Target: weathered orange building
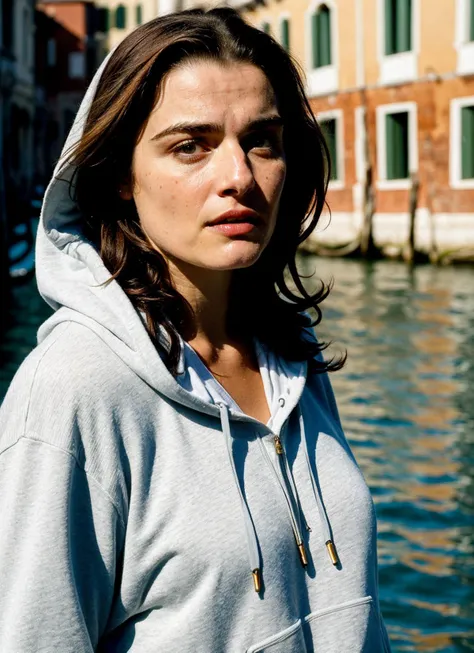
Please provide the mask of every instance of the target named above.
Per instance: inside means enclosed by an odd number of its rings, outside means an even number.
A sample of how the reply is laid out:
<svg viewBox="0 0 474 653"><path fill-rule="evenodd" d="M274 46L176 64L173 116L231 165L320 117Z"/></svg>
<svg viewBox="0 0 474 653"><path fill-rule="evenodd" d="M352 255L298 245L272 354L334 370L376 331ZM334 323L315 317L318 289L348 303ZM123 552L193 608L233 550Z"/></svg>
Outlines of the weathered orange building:
<svg viewBox="0 0 474 653"><path fill-rule="evenodd" d="M357 238L362 222L367 165L372 168L375 199L374 234L376 242L396 250L407 242L409 226L410 190L415 176L419 182L416 216L416 247L427 250L435 243L440 252L469 247L474 251L474 0L304 0L269 0L265 4L240 2L243 13L249 21L269 32L289 50L305 71L308 91L313 109L325 129L333 158L333 173L328 197L332 221L322 220L316 239L334 245L346 243Z"/></svg>

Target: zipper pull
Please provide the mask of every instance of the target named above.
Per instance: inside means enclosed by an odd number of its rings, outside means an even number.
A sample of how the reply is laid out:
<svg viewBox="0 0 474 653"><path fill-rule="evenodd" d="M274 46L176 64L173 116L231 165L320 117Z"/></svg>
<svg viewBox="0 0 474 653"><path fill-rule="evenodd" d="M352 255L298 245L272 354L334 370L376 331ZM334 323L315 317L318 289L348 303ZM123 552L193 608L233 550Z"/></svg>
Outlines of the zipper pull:
<svg viewBox="0 0 474 653"><path fill-rule="evenodd" d="M283 448L280 437L277 435L275 435L274 438L275 449L277 454L280 455L284 454L283 453Z"/></svg>

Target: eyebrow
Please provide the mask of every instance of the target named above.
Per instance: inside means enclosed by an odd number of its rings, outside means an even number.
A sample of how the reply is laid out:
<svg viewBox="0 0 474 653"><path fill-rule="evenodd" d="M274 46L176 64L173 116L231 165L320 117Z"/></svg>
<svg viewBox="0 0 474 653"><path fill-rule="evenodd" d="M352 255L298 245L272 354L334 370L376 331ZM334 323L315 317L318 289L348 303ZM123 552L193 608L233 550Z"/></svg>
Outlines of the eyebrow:
<svg viewBox="0 0 474 653"><path fill-rule="evenodd" d="M215 123L205 123L181 122L171 126L154 135L150 140L155 141L168 136L182 133L197 134L206 134L224 131L221 124ZM250 132L260 129L275 128L283 126L283 119L278 115L273 115L252 122L247 126L245 131Z"/></svg>

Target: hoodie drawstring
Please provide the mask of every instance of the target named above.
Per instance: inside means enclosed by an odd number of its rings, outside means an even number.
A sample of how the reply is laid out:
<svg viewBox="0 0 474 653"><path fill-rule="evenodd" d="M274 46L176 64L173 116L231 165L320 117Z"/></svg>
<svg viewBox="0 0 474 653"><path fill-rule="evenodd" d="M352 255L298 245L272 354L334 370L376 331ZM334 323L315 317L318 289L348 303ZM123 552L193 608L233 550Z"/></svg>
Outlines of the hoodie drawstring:
<svg viewBox="0 0 474 653"><path fill-rule="evenodd" d="M300 429L301 441L303 445L305 457L312 486L314 495L322 524L323 524L325 544L330 558L333 565L338 565L339 559L334 544L329 521L323 503L319 484L314 476L310 460L307 441L305 432L304 419L300 407L298 407L299 425Z"/></svg>
<svg viewBox="0 0 474 653"><path fill-rule="evenodd" d="M302 511L296 487L280 438L274 435L275 448L280 462L280 475L271 460L264 443L259 436L258 440L262 453L270 468L273 472L284 497L301 561L305 568L308 563L304 543L301 532L302 520L306 524ZM237 472L233 452L233 440L230 425L228 408L225 403L218 402L222 432L225 439L230 463L236 487L239 495L244 522L249 555L250 565L255 591L260 593L262 585L262 568L256 530L251 515ZM313 473L309 455L303 416L300 408L298 408L299 424L302 444L313 491L324 532L324 539L331 561L335 566L340 562L334 545L329 521L324 507L318 482ZM286 483L291 487L289 491Z"/></svg>
<svg viewBox="0 0 474 653"><path fill-rule="evenodd" d="M260 593L262 577L260 557L256 532L247 502L241 487L236 468L233 453L233 441L231 433L227 406L223 403L219 403L220 416L222 431L226 441L229 459L233 474L235 483L240 499L248 547L250 564L254 585L255 591Z"/></svg>

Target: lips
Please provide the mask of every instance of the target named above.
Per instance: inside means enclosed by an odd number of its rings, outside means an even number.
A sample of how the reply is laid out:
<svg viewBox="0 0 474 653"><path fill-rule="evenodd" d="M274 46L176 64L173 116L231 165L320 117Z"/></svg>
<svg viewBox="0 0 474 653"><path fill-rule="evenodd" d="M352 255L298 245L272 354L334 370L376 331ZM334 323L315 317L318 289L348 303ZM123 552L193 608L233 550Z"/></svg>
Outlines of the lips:
<svg viewBox="0 0 474 653"><path fill-rule="evenodd" d="M206 226L215 226L228 224L243 223L258 226L262 221L259 215L254 211L245 209L247 210L233 210L225 212L215 219L207 223Z"/></svg>

